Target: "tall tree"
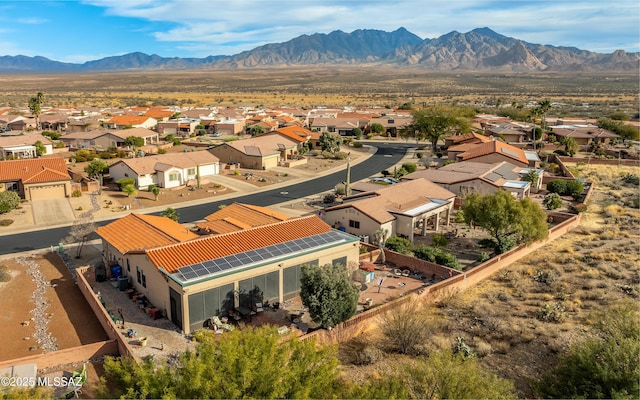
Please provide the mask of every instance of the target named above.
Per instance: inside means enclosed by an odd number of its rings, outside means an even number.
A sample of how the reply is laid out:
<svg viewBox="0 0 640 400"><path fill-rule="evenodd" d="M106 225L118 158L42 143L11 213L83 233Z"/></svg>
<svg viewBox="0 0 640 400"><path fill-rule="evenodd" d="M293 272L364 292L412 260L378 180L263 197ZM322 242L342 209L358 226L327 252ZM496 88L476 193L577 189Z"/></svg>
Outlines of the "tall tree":
<svg viewBox="0 0 640 400"><path fill-rule="evenodd" d="M322 151L327 151L334 154L340 151L340 146L341 140L340 136L332 134L325 131L321 133L319 140L321 147Z"/></svg>
<svg viewBox="0 0 640 400"><path fill-rule="evenodd" d="M422 108L416 110L412 112L413 120L409 129L414 132L415 140L428 140L431 144L434 152L437 151L437 144L445 135L462 133L466 133L470 131L471 127L470 118L476 113L471 109L458 107L442 106L432 106L434 107Z"/></svg>
<svg viewBox="0 0 640 400"><path fill-rule="evenodd" d="M42 92L38 92L35 96L29 99L28 106L29 109L34 116L36 120L36 129L39 130L41 129L40 118L41 112L41 108L44 101L45 96Z"/></svg>
<svg viewBox="0 0 640 400"><path fill-rule="evenodd" d="M303 303L309 310L311 318L325 328L330 328L341 322L345 321L355 314L360 290L352 284L347 267L339 264L327 264L323 266L313 265L304 265L301 270L301 291L300 295Z"/></svg>
<svg viewBox="0 0 640 400"><path fill-rule="evenodd" d="M131 198L133 196L137 195L138 191L134 185L132 184L128 184L123 186L122 185L121 189L127 196L127 197Z"/></svg>
<svg viewBox="0 0 640 400"><path fill-rule="evenodd" d="M482 196L476 193L465 196L463 208L465 223L476 225L487 231L496 241L496 252L501 253L520 243L528 243L546 238L548 234L547 217L543 210L529 198L516 200L510 192L499 190L493 194Z"/></svg>
<svg viewBox="0 0 640 400"><path fill-rule="evenodd" d="M95 158L85 167L85 171L90 178L97 178L104 173L108 166L107 162L99 158Z"/></svg>

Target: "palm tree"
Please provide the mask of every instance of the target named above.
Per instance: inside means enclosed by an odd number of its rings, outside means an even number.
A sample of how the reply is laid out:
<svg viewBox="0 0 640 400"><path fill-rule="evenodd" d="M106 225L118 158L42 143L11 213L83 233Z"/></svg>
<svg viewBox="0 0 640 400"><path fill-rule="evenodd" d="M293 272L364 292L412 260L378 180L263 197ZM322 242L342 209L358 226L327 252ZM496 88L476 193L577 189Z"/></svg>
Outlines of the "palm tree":
<svg viewBox="0 0 640 400"><path fill-rule="evenodd" d="M539 102L538 105L539 108L542 116L542 126L543 134L546 130L546 113L550 110L552 106L550 100L546 99L544 100Z"/></svg>
<svg viewBox="0 0 640 400"><path fill-rule="evenodd" d="M40 122L41 106L44 101L44 95L42 92L38 92L36 96L29 99L28 106L31 112L34 116L36 120L36 129L40 131Z"/></svg>

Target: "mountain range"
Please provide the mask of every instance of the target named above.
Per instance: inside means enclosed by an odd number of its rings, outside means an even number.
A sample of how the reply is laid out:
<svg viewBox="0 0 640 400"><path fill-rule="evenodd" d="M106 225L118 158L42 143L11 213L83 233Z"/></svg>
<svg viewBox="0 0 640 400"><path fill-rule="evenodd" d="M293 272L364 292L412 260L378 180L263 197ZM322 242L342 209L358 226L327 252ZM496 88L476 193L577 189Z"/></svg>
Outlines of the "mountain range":
<svg viewBox="0 0 640 400"><path fill-rule="evenodd" d="M378 30L356 30L350 33L336 31L326 34L302 35L286 42L269 44L229 56L211 56L203 58L169 58L137 52L90 61L80 64L58 62L44 57L10 56L0 56L0 72L68 72L207 69L217 70L339 65L384 66L439 71L478 71L527 72L544 71L563 72L640 71L640 53L628 53L621 49L609 54L597 53L572 47L562 47L534 44L499 34L486 27L463 33L454 31L434 39L423 39L403 28L390 32Z"/></svg>

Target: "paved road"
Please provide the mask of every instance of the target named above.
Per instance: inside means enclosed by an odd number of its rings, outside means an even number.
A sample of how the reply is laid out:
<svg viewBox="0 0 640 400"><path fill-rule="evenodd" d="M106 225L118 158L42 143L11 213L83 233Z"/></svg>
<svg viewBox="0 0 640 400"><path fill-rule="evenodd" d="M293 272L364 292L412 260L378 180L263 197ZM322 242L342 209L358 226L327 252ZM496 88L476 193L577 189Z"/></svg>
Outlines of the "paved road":
<svg viewBox="0 0 640 400"><path fill-rule="evenodd" d="M244 195L231 199L184 207L176 207L180 215L181 222L196 221L217 210L219 205L228 204L233 201L262 206L268 206L290 201L326 191L334 188L336 184L345 180L345 170L300 183L285 187L257 193ZM57 246L60 240L68 235L69 226L15 234L0 237L0 255L45 248L52 246ZM402 143L380 143L372 142L367 143L378 148L376 154L351 168L351 181L356 182L378 173L398 163L413 145ZM97 222L97 225L105 225L113 220Z"/></svg>

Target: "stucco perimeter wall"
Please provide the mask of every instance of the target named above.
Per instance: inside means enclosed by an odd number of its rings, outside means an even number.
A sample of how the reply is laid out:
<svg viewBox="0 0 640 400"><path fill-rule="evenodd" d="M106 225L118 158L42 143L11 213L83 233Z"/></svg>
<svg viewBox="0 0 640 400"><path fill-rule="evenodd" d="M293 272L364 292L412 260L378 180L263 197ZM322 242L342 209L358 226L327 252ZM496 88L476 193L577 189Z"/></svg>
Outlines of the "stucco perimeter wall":
<svg viewBox="0 0 640 400"><path fill-rule="evenodd" d="M562 221L550 229L548 238L543 241L536 242L528 246L521 245L505 253L499 255L465 272L460 272L435 264L423 261L404 255L387 250L385 250L386 260L395 264L417 270L426 275L431 275L435 273L437 277L445 279L433 285L422 288L416 292L358 314L350 319L337 325L331 331L323 330L318 330L302 337L302 340L317 339L318 343L327 344L337 343L348 340L365 331L371 322L371 318L401 305L408 301L413 296L419 296L424 302L434 302L475 285L507 266L562 236L579 225L581 218L581 214L575 215L560 213L552 213L556 222ZM378 260L379 252L375 246L360 243L371 251L378 251L376 256L361 255L359 260L374 262Z"/></svg>
<svg viewBox="0 0 640 400"><path fill-rule="evenodd" d="M37 355L29 356L0 362L0 370L6 368L13 366L34 363L38 369L51 368L63 365L72 364L80 362L85 362L91 359L106 355L118 355L118 345L116 340L110 340L99 342Z"/></svg>
<svg viewBox="0 0 640 400"><path fill-rule="evenodd" d="M94 292L89 282L93 268L89 266L85 266L83 267L77 268L77 284L88 303L110 339L115 340L117 344L118 353L122 356L129 356L138 359L134 354L133 350L123 337Z"/></svg>

